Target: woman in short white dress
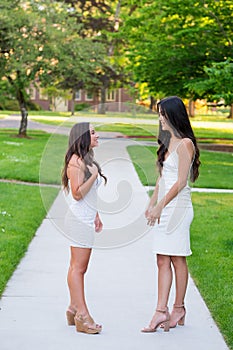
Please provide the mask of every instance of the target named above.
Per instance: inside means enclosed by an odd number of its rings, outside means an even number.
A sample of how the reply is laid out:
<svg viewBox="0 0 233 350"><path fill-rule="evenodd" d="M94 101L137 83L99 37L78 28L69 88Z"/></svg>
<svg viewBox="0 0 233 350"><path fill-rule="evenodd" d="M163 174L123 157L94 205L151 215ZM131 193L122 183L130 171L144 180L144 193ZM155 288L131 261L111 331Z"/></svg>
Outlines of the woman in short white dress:
<svg viewBox="0 0 233 350"><path fill-rule="evenodd" d="M70 295L70 304L66 312L68 323L70 325L76 325L76 330L82 332L93 334L101 331L102 327L94 322L91 317L85 301L84 284L84 276L87 269L94 241L94 234L101 231L103 226L96 207L97 197L97 189L100 183L100 179L103 177L106 183L106 178L102 173L98 164L94 159L93 147L98 146L98 135L89 123L77 123L72 128L70 132L68 149L65 156L65 162L62 177L62 181L64 189L67 194L67 200L69 204L69 210L65 219L66 236L70 239L71 253L70 265L67 278Z"/></svg>
<svg viewBox="0 0 233 350"><path fill-rule="evenodd" d="M154 226L153 231L154 238L153 251L157 255L158 277L158 294L157 307L149 326L142 329L142 332L154 332L160 325L166 331L179 325L184 325L186 311L184 303L188 279L188 270L186 260L186 256L191 255L190 242L190 227L193 217L193 209L191 199L190 188L188 185L188 178L193 182L197 179L199 173L198 169L200 164L199 157L199 150L197 146L196 139L192 130L185 106L180 98L173 96L161 100L158 104L160 127L158 142L160 146L157 152L158 158L157 163L160 175L158 179L152 196L145 214L149 225ZM175 272L176 294L172 312L170 314L167 306L172 282L172 264Z"/></svg>

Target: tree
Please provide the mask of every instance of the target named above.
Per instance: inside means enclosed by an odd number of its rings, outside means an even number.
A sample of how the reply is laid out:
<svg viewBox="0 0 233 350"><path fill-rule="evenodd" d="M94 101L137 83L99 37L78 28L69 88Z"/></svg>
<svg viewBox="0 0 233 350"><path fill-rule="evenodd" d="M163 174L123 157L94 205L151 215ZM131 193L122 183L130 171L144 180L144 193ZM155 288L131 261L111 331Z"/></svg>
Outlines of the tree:
<svg viewBox="0 0 233 350"><path fill-rule="evenodd" d="M104 64L106 55L106 51L102 43L94 42L89 38L80 38L77 33L73 34L66 38L60 45L59 63L50 75L53 78L55 86L60 89L65 89L71 91L72 97L72 115L74 112L74 100L76 91L80 89L93 90L93 88L98 82L97 78L95 77L102 68Z"/></svg>
<svg viewBox="0 0 233 350"><path fill-rule="evenodd" d="M70 9L69 13L71 17L76 19L76 33L84 40L88 39L92 41L92 46L94 50L97 43L102 46L102 50L105 50L104 58L96 59L96 64L100 66L93 71L91 71L89 76L92 79L83 80L81 74L79 81L76 81L75 87L84 88L95 93L100 90L100 94L101 102L99 110L100 113L105 113L106 89L116 86L120 82L124 81L124 68L119 63L117 56L117 38L113 35L118 31L118 27L120 12L121 0L114 1L102 0L98 1L94 0L87 1L79 0L66 0L65 3L70 5ZM90 53L90 57L94 56Z"/></svg>
<svg viewBox="0 0 233 350"><path fill-rule="evenodd" d="M64 19L61 11L57 11L56 3L50 4L50 14L47 8L45 13L46 1L43 2L43 6L35 1L29 2L11 1L4 0L1 2L0 21L0 79L7 79L11 86L11 90L18 102L21 113L21 121L19 131L19 136L25 137L27 133L27 103L28 97L26 90L30 85L38 80L49 79L49 73L58 63L59 50L57 44L60 38L65 36L62 31L63 27L57 24Z"/></svg>
<svg viewBox="0 0 233 350"><path fill-rule="evenodd" d="M134 79L139 82L147 82L151 95L155 95L159 91L164 95L178 95L194 99L198 97L196 94L193 95L186 85L191 79L196 79L205 76L204 66L208 66L213 62L219 62L223 61L225 57L231 57L232 51L232 44L231 40L232 34L232 4L231 0L219 1L210 0L206 1L176 0L159 0L151 1L141 0L139 4L135 1L129 1L135 4L134 12L127 18L126 16L122 29L127 45L125 50L130 62L129 67L134 74Z"/></svg>
<svg viewBox="0 0 233 350"><path fill-rule="evenodd" d="M210 101L219 101L223 98L225 105L230 105L230 113L229 118L233 118L233 59L229 59L223 62L214 63L209 67L203 67L206 74L206 77L202 79L196 81L192 81L186 85L192 93L196 93L203 98L207 98Z"/></svg>

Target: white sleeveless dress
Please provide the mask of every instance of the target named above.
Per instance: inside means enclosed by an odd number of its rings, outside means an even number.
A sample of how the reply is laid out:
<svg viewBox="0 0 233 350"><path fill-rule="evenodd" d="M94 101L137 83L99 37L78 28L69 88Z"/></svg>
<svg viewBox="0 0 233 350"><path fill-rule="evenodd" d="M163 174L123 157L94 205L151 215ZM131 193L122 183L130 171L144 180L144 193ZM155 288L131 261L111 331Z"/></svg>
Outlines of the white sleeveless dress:
<svg viewBox="0 0 233 350"><path fill-rule="evenodd" d="M71 189L66 197L69 208L66 214L65 221L65 233L66 237L70 240L70 245L74 247L88 248L92 248L94 244L95 236L95 228L94 221L96 216L97 210L97 190L100 184L102 178L98 175L96 180L84 198L77 200L73 198Z"/></svg>
<svg viewBox="0 0 233 350"><path fill-rule="evenodd" d="M154 235L153 249L153 253L172 256L188 256L192 254L190 247L190 226L193 219L193 208L191 200L191 190L187 182L186 186L163 208L159 225L157 222L152 230ZM177 148L179 147L180 143L179 143L175 150L171 152L163 164L162 175L159 181L158 203L160 201L178 179L178 166L179 158L177 152Z"/></svg>

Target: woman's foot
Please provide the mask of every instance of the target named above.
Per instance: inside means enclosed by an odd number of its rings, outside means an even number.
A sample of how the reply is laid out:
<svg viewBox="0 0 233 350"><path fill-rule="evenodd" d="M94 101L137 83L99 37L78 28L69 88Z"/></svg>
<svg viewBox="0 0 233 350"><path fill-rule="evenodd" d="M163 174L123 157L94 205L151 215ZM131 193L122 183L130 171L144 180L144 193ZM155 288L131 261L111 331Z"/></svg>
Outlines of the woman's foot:
<svg viewBox="0 0 233 350"><path fill-rule="evenodd" d="M177 324L181 326L183 326L185 321L186 311L184 304L180 305L175 305L174 303L173 307L172 314L171 312L169 324L170 328L175 328Z"/></svg>
<svg viewBox="0 0 233 350"><path fill-rule="evenodd" d="M86 315L76 314L74 318L75 323L76 327L76 331L85 333L90 334L96 334L101 332L102 328L102 326L95 323L91 316L88 314Z"/></svg>
<svg viewBox="0 0 233 350"><path fill-rule="evenodd" d="M156 311L151 321L149 326L142 329L141 332L147 333L156 332L157 328L163 324L164 326L164 331L169 331L169 322L170 316L168 311L168 307L164 310L156 309Z"/></svg>

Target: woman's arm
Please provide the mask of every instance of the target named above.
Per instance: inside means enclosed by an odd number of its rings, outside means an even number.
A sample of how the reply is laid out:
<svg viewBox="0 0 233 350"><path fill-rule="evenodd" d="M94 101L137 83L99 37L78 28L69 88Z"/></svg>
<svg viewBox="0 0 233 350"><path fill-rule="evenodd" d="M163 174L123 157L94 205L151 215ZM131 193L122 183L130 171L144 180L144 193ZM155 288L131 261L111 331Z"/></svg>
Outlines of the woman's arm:
<svg viewBox="0 0 233 350"><path fill-rule="evenodd" d="M156 203L158 198L159 183L160 177L160 175L157 179L155 187L152 195L149 202L147 209L145 213L146 218L148 217L149 213Z"/></svg>
<svg viewBox="0 0 233 350"><path fill-rule="evenodd" d="M160 218L162 210L171 200L175 198L180 191L186 186L189 174L191 163L193 158L194 150L193 145L191 140L186 137L178 148L177 153L179 158L178 173L178 178L177 180L165 196L161 200L153 209L150 213L148 220L148 224L153 225L157 219L159 224Z"/></svg>
<svg viewBox="0 0 233 350"><path fill-rule="evenodd" d="M83 161L77 157L75 158L71 158L71 160L67 171L68 173L68 178L70 179L70 183L72 195L74 199L79 200L83 198L89 191L96 179L98 175L98 170L96 166L97 165L88 166L88 168L91 174L91 176L84 183L85 175L85 169L86 167L84 161Z"/></svg>

